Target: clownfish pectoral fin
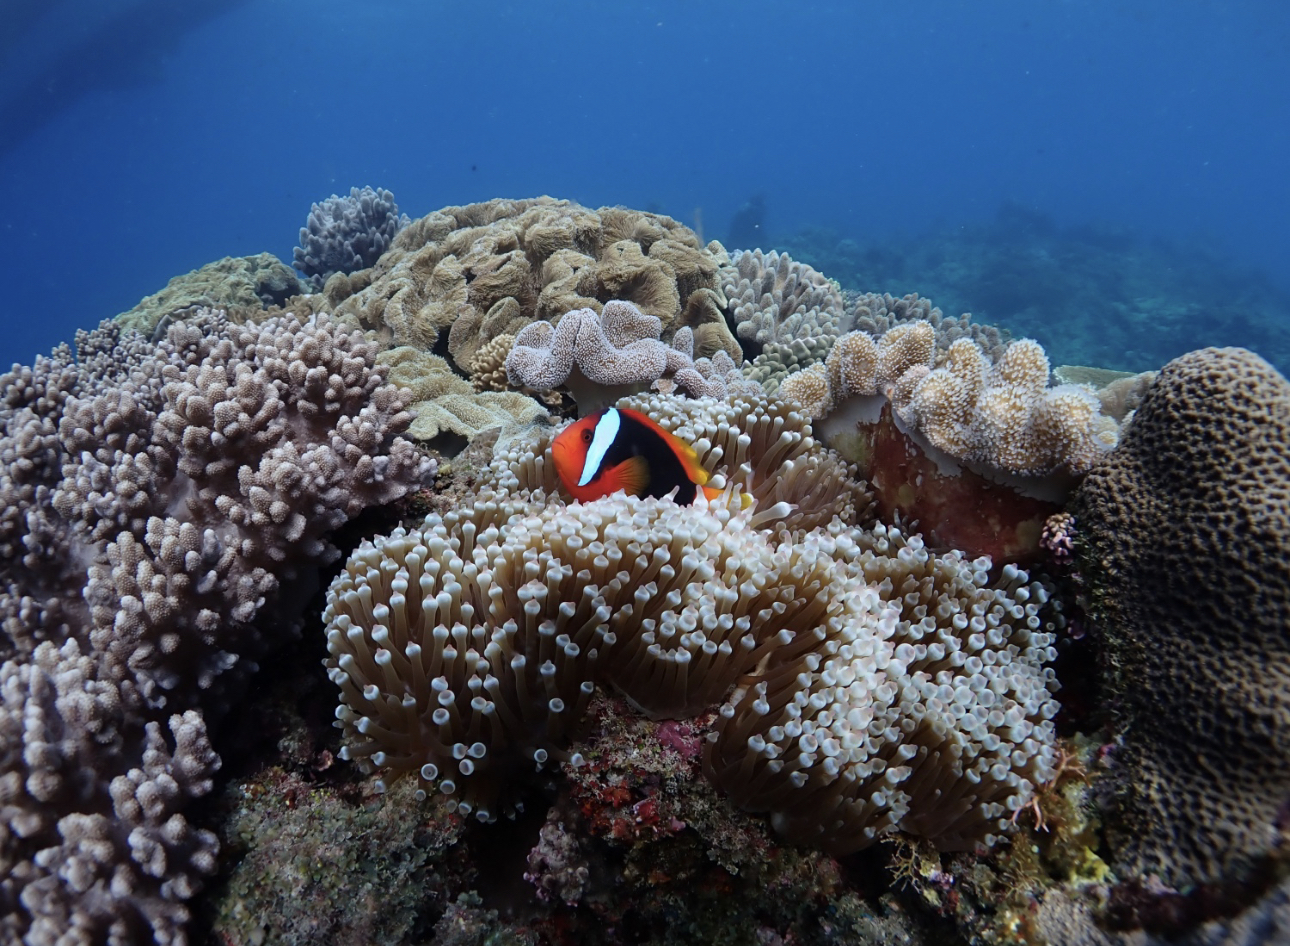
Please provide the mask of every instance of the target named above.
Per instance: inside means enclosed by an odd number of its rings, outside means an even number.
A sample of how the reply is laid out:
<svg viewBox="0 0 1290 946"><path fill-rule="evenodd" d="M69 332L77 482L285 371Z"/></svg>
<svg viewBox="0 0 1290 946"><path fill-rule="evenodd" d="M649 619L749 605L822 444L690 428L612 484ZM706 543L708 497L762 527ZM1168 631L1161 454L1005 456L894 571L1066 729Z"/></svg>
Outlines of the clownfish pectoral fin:
<svg viewBox="0 0 1290 946"><path fill-rule="evenodd" d="M613 490L621 489L631 496L643 496L648 488L650 478L649 464L644 456L635 456L617 465L607 474L608 484Z"/></svg>

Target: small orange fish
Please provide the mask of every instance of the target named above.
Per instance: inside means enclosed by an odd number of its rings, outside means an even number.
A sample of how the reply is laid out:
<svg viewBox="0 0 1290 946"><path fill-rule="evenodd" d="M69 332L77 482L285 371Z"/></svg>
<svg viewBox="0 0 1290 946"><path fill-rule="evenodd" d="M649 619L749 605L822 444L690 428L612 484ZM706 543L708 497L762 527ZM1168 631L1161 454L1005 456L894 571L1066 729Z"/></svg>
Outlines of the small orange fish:
<svg viewBox="0 0 1290 946"><path fill-rule="evenodd" d="M556 470L567 491L577 500L590 501L621 490L632 496L662 498L676 488L676 502L683 504L692 503L700 491L710 500L719 496L721 491L705 485L711 476L700 464L693 447L666 431L646 415L631 409L609 408L579 420L565 428L552 442L552 453Z"/></svg>

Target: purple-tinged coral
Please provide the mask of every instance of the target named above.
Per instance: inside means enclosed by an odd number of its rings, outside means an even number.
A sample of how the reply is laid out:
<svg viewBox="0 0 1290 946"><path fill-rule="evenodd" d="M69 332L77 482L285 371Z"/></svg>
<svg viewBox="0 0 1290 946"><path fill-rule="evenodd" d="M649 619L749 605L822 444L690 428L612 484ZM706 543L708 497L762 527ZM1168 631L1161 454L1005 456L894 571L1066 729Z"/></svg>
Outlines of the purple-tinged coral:
<svg viewBox="0 0 1290 946"><path fill-rule="evenodd" d="M533 322L518 332L504 364L511 384L543 392L561 386L569 390L583 417L611 405L622 397L655 388L667 394L680 389L694 396L720 397L759 390L755 384L744 379L728 354L719 348L710 358L693 359L694 333L687 325L676 330L670 346L661 341L662 321L644 313L629 301L613 300L605 303L600 314L588 307L566 313L553 325L545 321Z"/></svg>
<svg viewBox="0 0 1290 946"><path fill-rule="evenodd" d="M295 268L310 278L315 287L319 289L332 273L352 273L374 265L400 230L411 221L406 214L400 214L392 192L365 186L351 189L347 197L333 195L322 202L313 204L305 227L300 229L300 245L295 248L293 257Z"/></svg>
<svg viewBox="0 0 1290 946"><path fill-rule="evenodd" d="M511 384L536 390L547 390L563 385L569 389L584 416L609 406L621 396L644 390L663 374L668 362L667 347L658 339L663 325L657 317L647 315L630 302L616 300L605 303L601 312L586 307L566 313L553 325L544 321L533 322L519 331L505 362Z"/></svg>
<svg viewBox="0 0 1290 946"><path fill-rule="evenodd" d="M395 499L424 483L434 466L396 433L409 422L401 394L375 370L375 345L323 322L274 319L257 326L234 326L218 313L171 326L157 344L110 323L77 335L77 359L68 347L0 378L0 508L0 735L0 930L6 939L51 944L73 934L87 940L184 942L185 901L215 866L215 839L189 825L182 812L189 800L207 792L218 761L207 738L205 717L223 711L263 655L295 632L318 565L336 554L326 534L365 507Z"/></svg>

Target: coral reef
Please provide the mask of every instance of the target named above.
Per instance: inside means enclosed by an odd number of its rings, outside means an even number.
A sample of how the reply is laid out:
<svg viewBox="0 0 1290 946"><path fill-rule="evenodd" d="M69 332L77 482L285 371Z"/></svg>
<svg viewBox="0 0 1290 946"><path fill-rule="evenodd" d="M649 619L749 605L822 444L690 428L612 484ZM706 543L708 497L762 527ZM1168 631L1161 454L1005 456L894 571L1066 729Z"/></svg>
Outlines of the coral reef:
<svg viewBox="0 0 1290 946"><path fill-rule="evenodd" d="M574 203L544 197L521 200L497 200L437 211L403 228L375 270L333 278L325 292L336 312L367 327L389 332L396 343L431 350L442 333L448 333L449 352L463 370L471 364L481 347L536 320L556 321L567 312L587 308L598 311L610 299L628 300L661 322L663 339L670 340L675 329L687 324L696 332L703 355L722 348L735 355L739 350L720 313L717 269L725 252L701 246L692 231L668 217L616 208L587 209Z"/></svg>
<svg viewBox="0 0 1290 946"><path fill-rule="evenodd" d="M306 224L300 231L300 245L293 250L294 267L306 276L315 290L320 288L333 273L347 274L373 266L390 245L399 230L411 221L406 214L401 214L390 190L352 187L347 197L335 195L312 205Z"/></svg>
<svg viewBox="0 0 1290 946"><path fill-rule="evenodd" d="M0 564L0 658L0 932L6 941L183 941L187 900L215 865L215 838L185 820L186 802L209 791L217 760L205 724L229 707L261 657L299 631L300 611L316 581L315 566L336 556L327 534L369 506L390 502L426 481L434 466L396 433L410 421L401 394L374 369L375 346L326 323L279 319L239 328L217 313L171 325L164 339L154 343L111 322L77 336L77 356L66 346L0 378Z"/></svg>
<svg viewBox="0 0 1290 946"><path fill-rule="evenodd" d="M149 335L162 335L172 318L194 308L222 308L235 321L242 321L248 316L263 317L265 309L283 304L290 298L305 291L295 272L271 254L262 253L254 256L222 259L171 279L164 289L143 299L133 308L116 316L116 320L125 328Z"/></svg>
<svg viewBox="0 0 1290 946"><path fill-rule="evenodd" d="M1077 558L1094 589L1093 612L1103 633L1120 741L1114 753L1112 812L1106 818L1117 869L1137 878L1153 876L1172 888L1219 884L1251 887L1265 861L1284 853L1285 798L1290 797L1290 698L1284 670L1290 657L1290 426L1290 383L1260 357L1241 349L1203 349L1170 362L1150 386L1120 446L1086 478L1071 502L1079 524Z"/></svg>
<svg viewBox="0 0 1290 946"><path fill-rule="evenodd" d="M1208 345L1240 345L1258 352L1285 373L1290 371L1290 335L1283 330L1290 318L1290 296L1283 286L1235 260L1202 249L1192 240L1149 239L1105 224L1065 227L1032 208L1005 201L994 220L976 224L955 224L911 237L851 240L824 230L805 231L778 241L776 245L851 288L905 293L914 284L949 312L972 311L978 319L1041 342L1055 362L1094 365L1134 372L1155 368L1187 351Z"/></svg>

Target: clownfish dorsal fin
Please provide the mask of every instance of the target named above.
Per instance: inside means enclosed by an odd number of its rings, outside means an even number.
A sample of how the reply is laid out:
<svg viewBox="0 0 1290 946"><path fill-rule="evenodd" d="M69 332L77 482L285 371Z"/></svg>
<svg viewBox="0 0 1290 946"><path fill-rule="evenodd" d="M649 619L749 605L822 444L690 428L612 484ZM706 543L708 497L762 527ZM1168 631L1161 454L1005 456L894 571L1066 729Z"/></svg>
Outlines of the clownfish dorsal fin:
<svg viewBox="0 0 1290 946"><path fill-rule="evenodd" d="M638 411L627 408L618 409L628 415L654 433L678 459L687 478L698 486L702 486L710 479L710 475L699 461L697 453L692 445L666 430L652 418Z"/></svg>
<svg viewBox="0 0 1290 946"><path fill-rule="evenodd" d="M616 488L621 488L630 496L640 496L644 495L649 484L650 478L649 464L644 456L634 456L616 466L612 471L612 485Z"/></svg>

